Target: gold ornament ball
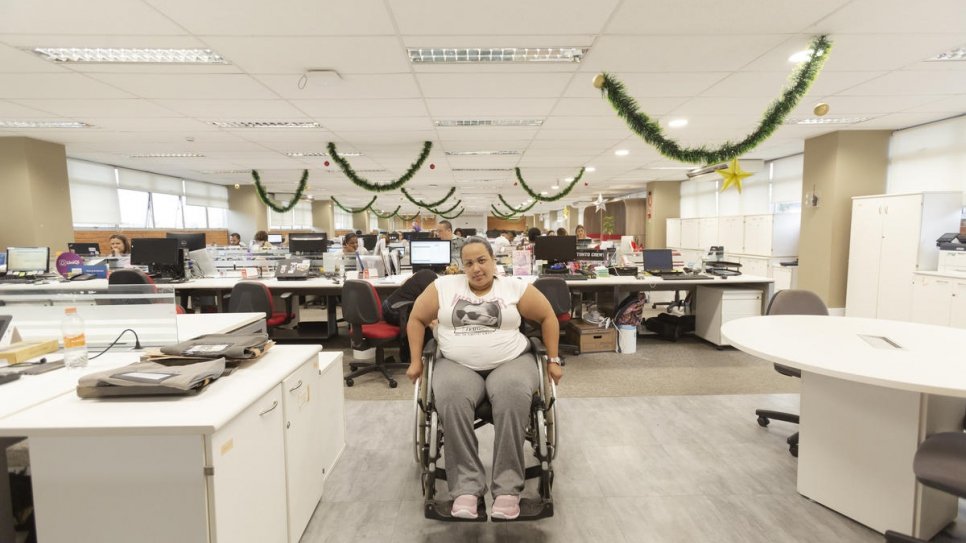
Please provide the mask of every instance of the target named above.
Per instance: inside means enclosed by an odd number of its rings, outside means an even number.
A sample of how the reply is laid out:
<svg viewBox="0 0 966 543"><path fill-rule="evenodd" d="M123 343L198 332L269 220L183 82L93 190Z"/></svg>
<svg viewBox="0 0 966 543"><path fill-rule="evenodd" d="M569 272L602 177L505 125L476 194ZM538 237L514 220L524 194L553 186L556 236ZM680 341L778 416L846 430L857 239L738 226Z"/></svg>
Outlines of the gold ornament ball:
<svg viewBox="0 0 966 543"><path fill-rule="evenodd" d="M594 87L598 89L602 89L603 85L604 85L605 79L604 75L599 73L595 75L592 81Z"/></svg>
<svg viewBox="0 0 966 543"><path fill-rule="evenodd" d="M236 183L235 185L234 183L234 188L236 189L240 189L240 184Z"/></svg>
<svg viewBox="0 0 966 543"><path fill-rule="evenodd" d="M819 103L814 107L813 112L815 115L820 117L826 115L830 110L830 106L826 103Z"/></svg>

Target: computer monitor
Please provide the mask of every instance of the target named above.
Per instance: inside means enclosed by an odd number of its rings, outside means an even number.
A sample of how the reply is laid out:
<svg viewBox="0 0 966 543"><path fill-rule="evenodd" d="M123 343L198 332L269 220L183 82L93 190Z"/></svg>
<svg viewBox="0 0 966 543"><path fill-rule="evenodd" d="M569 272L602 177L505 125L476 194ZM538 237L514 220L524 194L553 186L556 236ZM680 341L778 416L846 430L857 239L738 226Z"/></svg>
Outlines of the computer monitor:
<svg viewBox="0 0 966 543"><path fill-rule="evenodd" d="M538 260L544 260L550 262L571 262L577 260L576 247L577 245L576 236L540 236L535 240L534 251L534 258Z"/></svg>
<svg viewBox="0 0 966 543"><path fill-rule="evenodd" d="M396 233L390 233L388 236L390 241L399 241L399 235Z"/></svg>
<svg viewBox="0 0 966 543"><path fill-rule="evenodd" d="M327 232L301 232L299 233L289 233L289 241L296 239L315 239L319 238L323 239L327 239Z"/></svg>
<svg viewBox="0 0 966 543"><path fill-rule="evenodd" d="M155 273L171 277L184 277L184 254L180 247L180 240L171 238L136 238L131 240L131 265L148 266L150 273Z"/></svg>
<svg viewBox="0 0 966 543"><path fill-rule="evenodd" d="M289 241L289 249L292 254L317 254L324 253L326 249L326 240L324 236L317 236L312 238L302 237L291 237Z"/></svg>
<svg viewBox="0 0 966 543"><path fill-rule="evenodd" d="M378 236L370 234L360 236L363 243L364 248L368 251L373 251L376 245Z"/></svg>
<svg viewBox="0 0 966 543"><path fill-rule="evenodd" d="M188 252L192 262L193 275L201 277L215 277L217 274L217 269L213 259L206 249L199 249Z"/></svg>
<svg viewBox="0 0 966 543"><path fill-rule="evenodd" d="M0 274L5 274L6 272L6 252L0 252Z"/></svg>
<svg viewBox="0 0 966 543"><path fill-rule="evenodd" d="M410 260L415 269L416 266L446 266L450 264L451 260L451 242L448 240L414 240L410 242Z"/></svg>
<svg viewBox="0 0 966 543"><path fill-rule="evenodd" d="M74 242L72 243L68 243L68 250L80 256L98 256L99 254L100 248L98 243L82 243Z"/></svg>
<svg viewBox="0 0 966 543"><path fill-rule="evenodd" d="M192 251L206 248L206 237L204 233L184 233L166 232L166 238L178 240L180 248Z"/></svg>
<svg viewBox="0 0 966 543"><path fill-rule="evenodd" d="M362 269L365 270L376 270L380 277L385 277L387 274L387 270L384 259L382 255L360 255L359 257L362 264Z"/></svg>
<svg viewBox="0 0 966 543"><path fill-rule="evenodd" d="M7 273L25 273L36 274L49 272L49 247L8 247L6 254Z"/></svg>
<svg viewBox="0 0 966 543"><path fill-rule="evenodd" d="M474 236L478 233L476 228L470 228L462 227L461 230L462 230L465 237Z"/></svg>
<svg viewBox="0 0 966 543"><path fill-rule="evenodd" d="M671 249L643 249L643 266L646 271L669 271L673 270L673 257Z"/></svg>
<svg viewBox="0 0 966 543"><path fill-rule="evenodd" d="M272 244L281 244L283 241L283 236L280 234L268 234L267 237L267 241Z"/></svg>

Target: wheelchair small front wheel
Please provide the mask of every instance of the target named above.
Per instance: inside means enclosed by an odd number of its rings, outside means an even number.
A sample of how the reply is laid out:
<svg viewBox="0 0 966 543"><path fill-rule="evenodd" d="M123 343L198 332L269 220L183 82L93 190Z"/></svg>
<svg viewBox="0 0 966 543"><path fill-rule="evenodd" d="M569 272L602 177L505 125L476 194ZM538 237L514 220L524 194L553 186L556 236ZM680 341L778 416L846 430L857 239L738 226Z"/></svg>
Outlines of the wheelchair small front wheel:
<svg viewBox="0 0 966 543"><path fill-rule="evenodd" d="M394 380L390 379L389 382L389 387L393 389L398 387L398 382Z"/></svg>
<svg viewBox="0 0 966 543"><path fill-rule="evenodd" d="M762 416L758 416L757 423L762 427L766 427L770 424L770 419L766 417Z"/></svg>
<svg viewBox="0 0 966 543"><path fill-rule="evenodd" d="M349 379L345 379L346 386L351 387L354 385L354 380L350 378Z"/></svg>

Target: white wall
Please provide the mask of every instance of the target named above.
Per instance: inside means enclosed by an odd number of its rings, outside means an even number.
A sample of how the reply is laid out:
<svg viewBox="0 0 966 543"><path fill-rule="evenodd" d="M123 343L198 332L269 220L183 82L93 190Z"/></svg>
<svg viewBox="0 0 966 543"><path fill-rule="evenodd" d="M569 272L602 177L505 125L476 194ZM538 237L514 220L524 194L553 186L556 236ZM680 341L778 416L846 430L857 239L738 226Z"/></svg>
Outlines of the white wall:
<svg viewBox="0 0 966 543"><path fill-rule="evenodd" d="M966 115L955 118L903 130L896 131L890 140L887 182L887 193L908 193L928 191L956 191L963 192L963 203L966 208Z"/></svg>

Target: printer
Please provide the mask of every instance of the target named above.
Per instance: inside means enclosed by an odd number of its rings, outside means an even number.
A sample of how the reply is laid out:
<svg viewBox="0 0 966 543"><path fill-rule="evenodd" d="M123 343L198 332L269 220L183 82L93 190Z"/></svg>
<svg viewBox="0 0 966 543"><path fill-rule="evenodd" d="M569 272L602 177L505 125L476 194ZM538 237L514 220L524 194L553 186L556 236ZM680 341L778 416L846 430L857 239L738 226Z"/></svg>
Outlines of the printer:
<svg viewBox="0 0 966 543"><path fill-rule="evenodd" d="M937 270L942 273L966 274L966 235L958 233L947 233L940 237L936 242L939 249L939 254Z"/></svg>

